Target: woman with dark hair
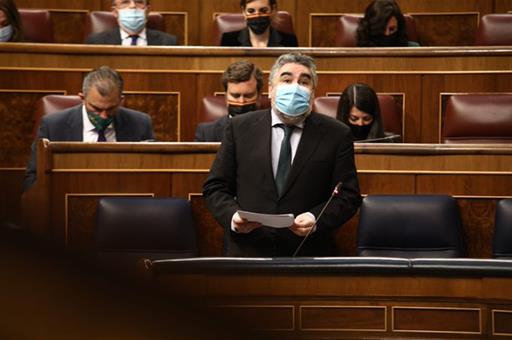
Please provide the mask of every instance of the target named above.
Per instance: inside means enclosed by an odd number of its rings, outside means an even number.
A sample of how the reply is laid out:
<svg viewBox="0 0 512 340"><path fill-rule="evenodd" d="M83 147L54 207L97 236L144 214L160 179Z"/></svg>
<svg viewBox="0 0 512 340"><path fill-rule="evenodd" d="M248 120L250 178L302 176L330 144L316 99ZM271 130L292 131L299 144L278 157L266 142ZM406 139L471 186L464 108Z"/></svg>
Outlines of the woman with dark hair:
<svg viewBox="0 0 512 340"><path fill-rule="evenodd" d="M407 36L405 19L397 3L393 0L373 0L366 9L364 17L360 21L357 31L357 46L362 47L395 47L420 46L415 42L409 41Z"/></svg>
<svg viewBox="0 0 512 340"><path fill-rule="evenodd" d="M389 136L390 142L400 138L398 136L384 132L383 125L378 98L374 90L368 85L361 83L355 83L350 85L345 89L340 97L337 112L337 119L348 125L351 129L355 141L384 138Z"/></svg>
<svg viewBox="0 0 512 340"><path fill-rule="evenodd" d="M19 13L15 4L13 0L0 0L0 42L18 42L23 40L23 32L21 20Z"/></svg>
<svg viewBox="0 0 512 340"><path fill-rule="evenodd" d="M272 23L277 13L277 0L240 0L240 5L242 12L247 24L247 28L239 31L229 32L223 34L221 40L221 46L241 46L264 47L298 47L298 42L295 35L279 31L272 27Z"/></svg>

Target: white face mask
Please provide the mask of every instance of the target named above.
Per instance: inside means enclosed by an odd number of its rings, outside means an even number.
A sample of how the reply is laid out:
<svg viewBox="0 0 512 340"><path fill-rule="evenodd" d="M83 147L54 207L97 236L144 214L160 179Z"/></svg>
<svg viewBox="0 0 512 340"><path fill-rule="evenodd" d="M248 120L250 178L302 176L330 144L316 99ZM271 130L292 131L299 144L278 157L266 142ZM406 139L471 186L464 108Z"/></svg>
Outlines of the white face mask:
<svg viewBox="0 0 512 340"><path fill-rule="evenodd" d="M131 9L127 8L118 10L119 22L124 28L133 33L139 33L144 27L146 23L145 9Z"/></svg>
<svg viewBox="0 0 512 340"><path fill-rule="evenodd" d="M1 28L0 29L0 42L6 42L10 40L12 36L13 32L12 25L8 25Z"/></svg>

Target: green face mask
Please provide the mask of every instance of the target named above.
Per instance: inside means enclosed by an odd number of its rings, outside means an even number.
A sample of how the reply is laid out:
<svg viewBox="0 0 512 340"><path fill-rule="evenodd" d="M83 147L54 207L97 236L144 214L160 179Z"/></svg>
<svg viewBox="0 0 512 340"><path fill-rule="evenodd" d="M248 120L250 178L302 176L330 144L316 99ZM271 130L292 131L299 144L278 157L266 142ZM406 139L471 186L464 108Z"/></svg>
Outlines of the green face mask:
<svg viewBox="0 0 512 340"><path fill-rule="evenodd" d="M113 120L113 116L109 116L108 118L104 119L97 114L96 113L87 111L87 114L90 121L98 131L103 130L105 130L106 127L111 124Z"/></svg>

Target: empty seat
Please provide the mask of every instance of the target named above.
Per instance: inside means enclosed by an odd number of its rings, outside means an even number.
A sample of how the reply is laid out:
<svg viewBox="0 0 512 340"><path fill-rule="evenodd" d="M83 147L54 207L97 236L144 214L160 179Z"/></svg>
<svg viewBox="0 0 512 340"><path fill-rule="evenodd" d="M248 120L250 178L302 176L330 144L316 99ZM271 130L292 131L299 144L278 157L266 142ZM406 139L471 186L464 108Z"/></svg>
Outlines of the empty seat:
<svg viewBox="0 0 512 340"><path fill-rule="evenodd" d="M35 120L33 136L36 136L40 121L44 115L53 113L58 112L77 105L82 103L82 99L77 95L46 95L39 99L36 105L36 110L34 116L34 122Z"/></svg>
<svg viewBox="0 0 512 340"><path fill-rule="evenodd" d="M201 106L201 110L200 114L199 121L200 122L212 121L227 115L228 113L226 104L226 100L224 95L220 95L216 96L207 96L203 97ZM263 109L270 108L270 99L266 96L261 96L259 104L258 109Z"/></svg>
<svg viewBox="0 0 512 340"><path fill-rule="evenodd" d="M336 37L336 46L343 47L357 47L357 29L360 21L363 17L362 13L361 15L354 14L352 15L344 15L340 17L337 24ZM410 15L404 14L404 18L406 23L406 28L408 40L418 42L418 37L414 18Z"/></svg>
<svg viewBox="0 0 512 340"><path fill-rule="evenodd" d="M85 39L91 34L114 29L114 28L118 27L118 23L115 17L112 12L108 11L92 11L87 15L85 29ZM150 12L148 16L146 27L154 30L165 31L165 22L163 17L160 13L154 12Z"/></svg>
<svg viewBox="0 0 512 340"><path fill-rule="evenodd" d="M222 36L224 33L242 30L246 27L246 22L242 13L222 13L214 16L212 35L212 46L220 46ZM287 11L278 11L275 19L272 24L275 29L285 33L294 34L292 19L290 15Z"/></svg>
<svg viewBox="0 0 512 340"><path fill-rule="evenodd" d="M441 139L442 143L512 143L512 93L508 94L498 94L470 94L452 95L448 97L442 117Z"/></svg>
<svg viewBox="0 0 512 340"><path fill-rule="evenodd" d="M50 11L43 9L19 9L19 12L23 27L23 32L25 40L30 42L43 43L53 43L54 39L53 26L51 20Z"/></svg>
<svg viewBox="0 0 512 340"><path fill-rule="evenodd" d="M412 258L417 257L437 257L441 258L458 257L463 256L463 244L461 224L456 200L449 196L439 195L368 195L363 201L360 211L360 218L357 236L357 255L362 256L380 256Z"/></svg>
<svg viewBox="0 0 512 340"><path fill-rule="evenodd" d="M159 259L193 257L198 255L195 225L193 219L191 207L188 200L177 198L123 197L104 197L99 200L97 210L95 236L96 257L99 262L104 265L117 267L121 270L131 271L137 268L138 261L142 259Z"/></svg>
<svg viewBox="0 0 512 340"><path fill-rule="evenodd" d="M493 258L512 259L512 199L504 199L497 202L495 217L495 226L493 238Z"/></svg>
<svg viewBox="0 0 512 340"><path fill-rule="evenodd" d="M397 135L403 135L402 126L402 111L400 106L392 95L378 94L379 105L383 122L384 130L388 132L391 132ZM323 96L321 97L315 97L313 104L313 111L327 115L336 119L337 113L337 109L339 101L339 96Z"/></svg>
<svg viewBox="0 0 512 340"><path fill-rule="evenodd" d="M512 14L488 14L481 17L478 28L476 32L475 45L512 45Z"/></svg>

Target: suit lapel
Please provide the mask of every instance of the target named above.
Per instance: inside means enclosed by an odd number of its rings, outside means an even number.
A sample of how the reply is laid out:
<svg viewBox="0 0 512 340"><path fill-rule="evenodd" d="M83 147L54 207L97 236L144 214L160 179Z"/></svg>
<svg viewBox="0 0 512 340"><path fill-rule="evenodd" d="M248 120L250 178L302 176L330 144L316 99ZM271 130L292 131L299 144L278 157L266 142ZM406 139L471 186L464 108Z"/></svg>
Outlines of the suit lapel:
<svg viewBox="0 0 512 340"><path fill-rule="evenodd" d="M239 34L238 35L238 41L240 44L240 46L252 46L250 40L248 28L244 28L246 29L241 30Z"/></svg>
<svg viewBox="0 0 512 340"><path fill-rule="evenodd" d="M287 180L283 194L283 196L297 178L302 170L314 153L325 136L325 128L316 120L314 116L310 116L306 121L300 142L299 143Z"/></svg>
<svg viewBox="0 0 512 340"><path fill-rule="evenodd" d="M68 135L65 137L70 141L83 141L83 118L82 113L83 105L79 105L74 108L67 121L67 127Z"/></svg>

